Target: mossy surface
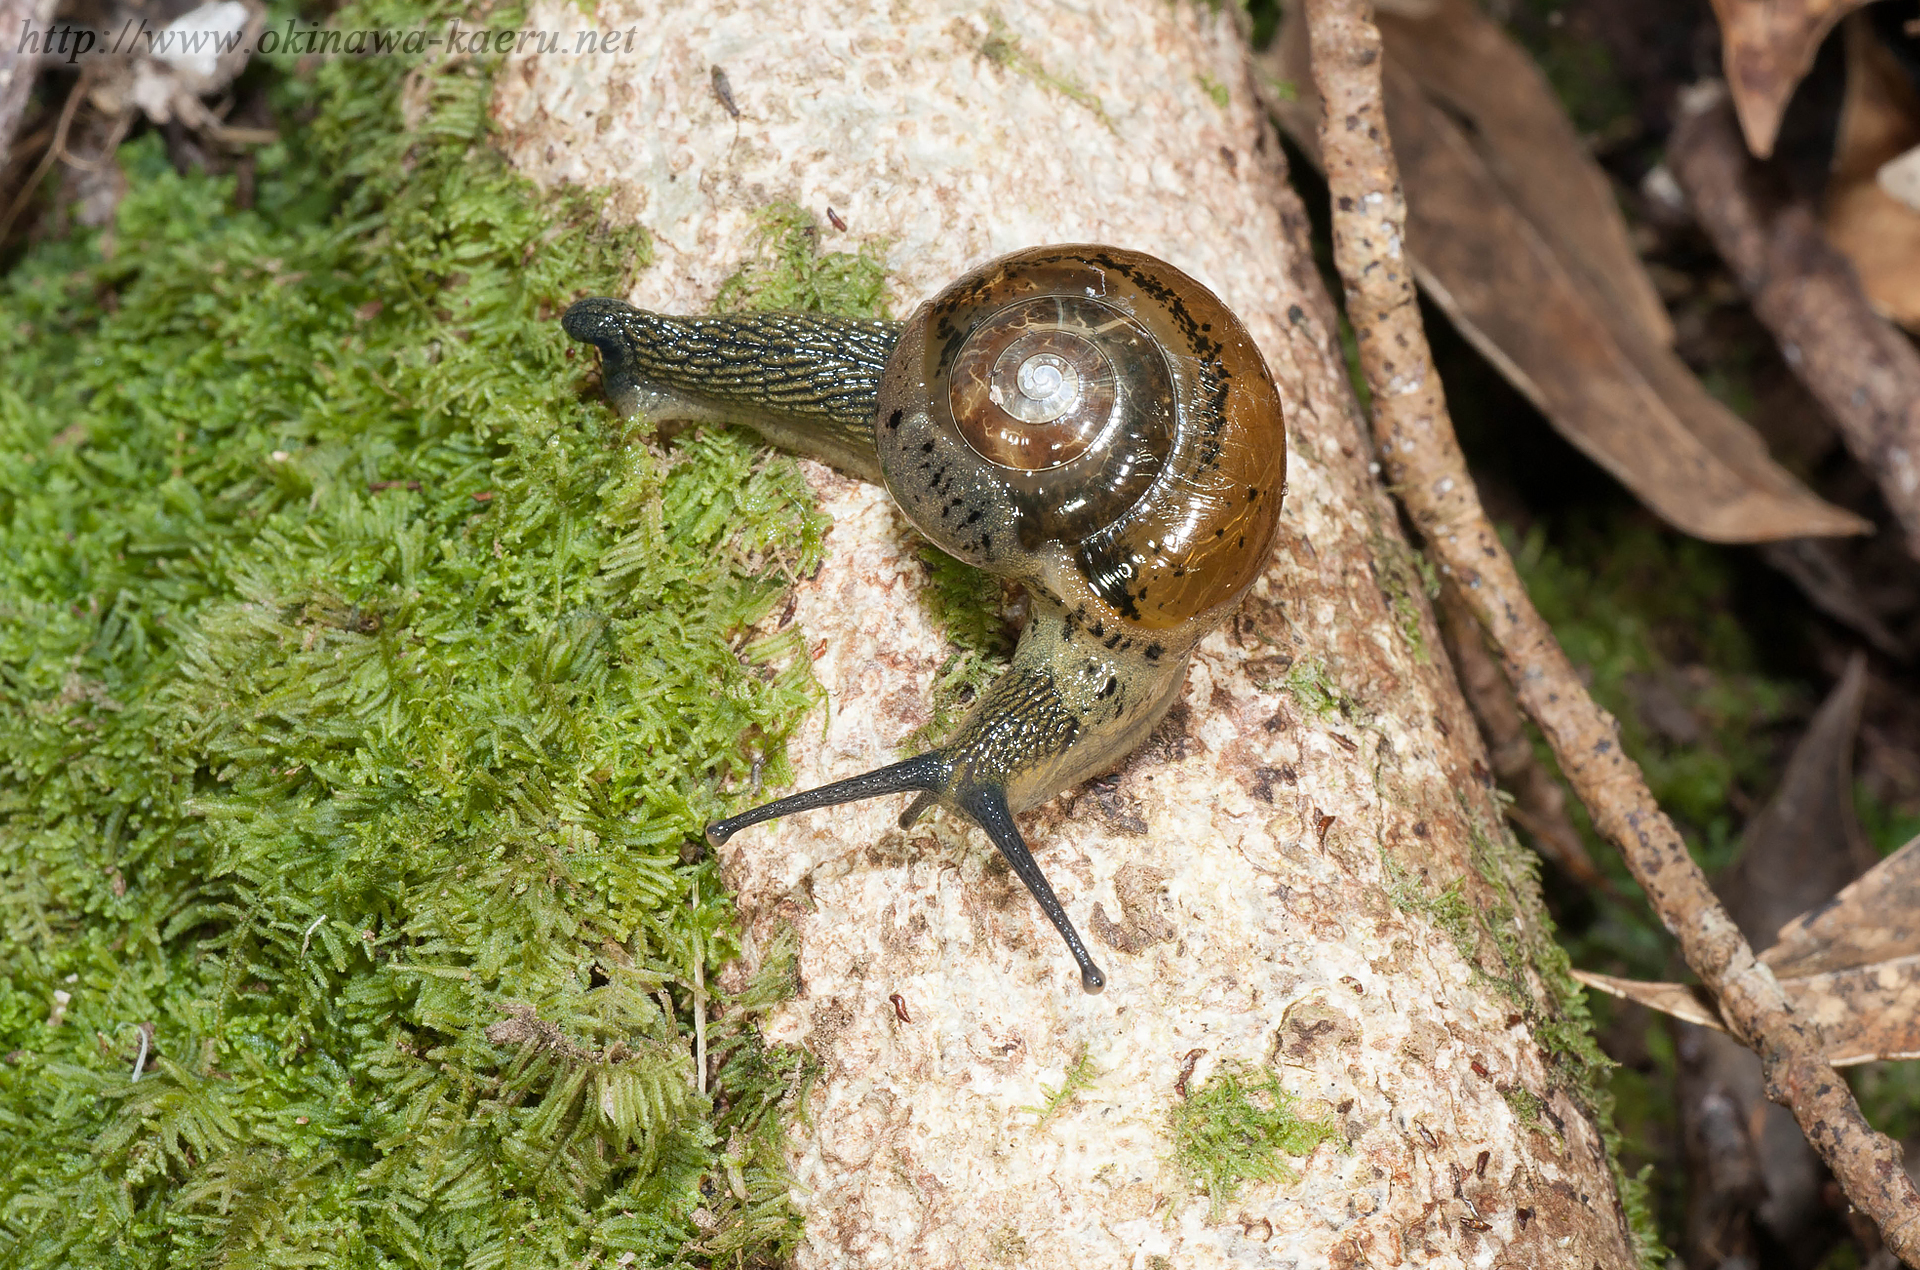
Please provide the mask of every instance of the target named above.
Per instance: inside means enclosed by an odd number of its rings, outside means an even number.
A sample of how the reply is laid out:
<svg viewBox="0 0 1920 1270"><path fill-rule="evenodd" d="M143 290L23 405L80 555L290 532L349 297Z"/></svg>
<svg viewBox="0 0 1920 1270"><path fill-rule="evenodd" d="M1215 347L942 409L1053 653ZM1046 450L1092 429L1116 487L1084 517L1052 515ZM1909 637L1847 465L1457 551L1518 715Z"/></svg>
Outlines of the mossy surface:
<svg viewBox="0 0 1920 1270"><path fill-rule="evenodd" d="M1338 1139L1338 1126L1331 1117L1307 1118L1298 1113L1298 1100L1283 1087L1276 1071L1225 1063L1172 1109L1170 1126L1176 1165L1195 1188L1207 1192L1215 1219L1249 1181L1292 1182L1300 1176L1287 1159L1308 1156L1320 1143Z"/></svg>
<svg viewBox="0 0 1920 1270"><path fill-rule="evenodd" d="M297 141L261 153L256 205L238 210L230 180L175 174L151 137L123 151L131 188L110 230L38 246L0 282L0 444L0 1025L0 1261L17 1266L740 1264L792 1237L777 1134L808 1074L802 1055L765 1049L744 1025L781 991L780 959L739 999L706 987L737 949L733 914L696 837L730 779L783 772L784 739L816 696L794 633L754 643L746 631L817 558L823 526L794 467L725 432L683 437L668 456L610 416L555 317L577 293L621 293L648 255L642 235L605 229L588 194L538 195L486 145L486 68L367 57L284 74L280 108L305 120ZM453 11L367 0L335 20L383 29L442 24ZM708 1073L695 1071L695 1010L704 1007Z"/></svg>
<svg viewBox="0 0 1920 1270"><path fill-rule="evenodd" d="M714 304L717 311L822 311L877 320L888 318L884 264L872 244L863 243L853 251L823 251L823 229L811 212L790 202L776 202L761 209L756 218L753 252L739 270L721 285Z"/></svg>
<svg viewBox="0 0 1920 1270"><path fill-rule="evenodd" d="M1293 663L1282 676L1256 684L1263 691L1284 691L1307 716L1322 720L1348 717L1355 712L1355 704L1329 673L1324 662L1316 658L1301 658Z"/></svg>
<svg viewBox="0 0 1920 1270"><path fill-rule="evenodd" d="M1540 897L1537 857L1519 844L1504 824L1489 827L1463 807L1471 824L1470 865L1489 893L1477 902L1469 898L1465 878L1437 888L1383 853L1387 897L1396 907L1427 919L1443 934L1489 990L1500 992L1526 1019L1529 1030L1546 1057L1549 1082L1592 1115L1600 1131L1639 1264L1649 1270L1665 1265L1668 1257L1650 1201L1646 1167L1630 1173L1622 1160L1622 1141L1615 1114L1614 1064L1599 1049L1585 992L1571 976L1571 963ZM1542 1114L1547 1101L1538 1093L1516 1084L1501 1091L1521 1124L1549 1130Z"/></svg>
<svg viewBox="0 0 1920 1270"><path fill-rule="evenodd" d="M1738 851L1738 826L1770 789L1789 727L1811 704L1798 686L1767 674L1751 633L1735 612L1736 581L1724 551L1667 533L1623 513L1563 528L1555 545L1540 527L1509 542L1529 593L1600 704L1616 717L1625 749L1638 761L1652 791L1709 875L1726 868ZM1669 1038L1646 1028L1637 1067L1616 1068L1598 1091L1621 1130L1608 1130L1609 1143L1630 1145L1613 1153L1622 1201L1643 1237L1643 1257L1656 1227L1655 1200L1675 1229L1679 1180L1672 1172L1653 1174L1645 1145L1669 1135L1676 1116L1670 1093L1674 1062ZM1652 979L1669 977L1672 940L1638 901L1624 904L1594 894L1583 898L1595 907L1568 942L1573 961L1588 968ZM1595 860L1627 895L1637 892L1618 853L1594 831L1583 806L1571 798L1567 808ZM1611 1028L1619 1006L1602 996L1590 1004L1598 1030ZM1546 745L1535 741L1539 760L1556 770Z"/></svg>

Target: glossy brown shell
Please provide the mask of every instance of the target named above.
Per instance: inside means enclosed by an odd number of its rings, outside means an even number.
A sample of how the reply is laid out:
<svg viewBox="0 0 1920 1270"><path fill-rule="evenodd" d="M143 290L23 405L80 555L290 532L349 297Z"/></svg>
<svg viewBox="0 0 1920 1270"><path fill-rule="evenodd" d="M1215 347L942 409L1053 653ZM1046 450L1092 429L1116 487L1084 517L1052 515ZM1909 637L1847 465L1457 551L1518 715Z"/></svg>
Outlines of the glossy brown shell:
<svg viewBox="0 0 1920 1270"><path fill-rule="evenodd" d="M1148 630L1168 630L1217 613L1239 598L1264 565L1276 528L1284 484L1285 438L1281 400L1261 356L1241 323L1207 288L1170 265L1141 253L1103 246L1066 245L1031 249L995 260L954 282L914 315L889 363L880 391L876 438L890 490L915 524L941 547L981 567L1016 576L1031 573L1038 558L1064 549L1112 614ZM1047 391L1066 379L1085 389L1073 412L1059 413ZM1013 397L1013 375L1037 367L1033 397Z"/></svg>

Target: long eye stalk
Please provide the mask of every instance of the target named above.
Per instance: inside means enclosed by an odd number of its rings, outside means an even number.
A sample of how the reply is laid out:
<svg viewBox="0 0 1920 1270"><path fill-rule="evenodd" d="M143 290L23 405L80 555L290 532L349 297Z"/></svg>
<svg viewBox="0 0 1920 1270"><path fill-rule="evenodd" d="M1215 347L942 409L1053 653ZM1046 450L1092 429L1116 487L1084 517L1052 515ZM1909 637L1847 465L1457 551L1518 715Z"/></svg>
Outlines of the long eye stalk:
<svg viewBox="0 0 1920 1270"><path fill-rule="evenodd" d="M786 815L898 793L915 792L920 795L900 819L905 828L932 802L941 802L963 813L987 834L1062 937L1080 969L1083 990L1091 995L1103 991L1106 981L1027 846L1011 813L1002 785L969 779L944 751L935 750L877 770L783 798L707 826L706 837L714 847L722 845L743 828Z"/></svg>

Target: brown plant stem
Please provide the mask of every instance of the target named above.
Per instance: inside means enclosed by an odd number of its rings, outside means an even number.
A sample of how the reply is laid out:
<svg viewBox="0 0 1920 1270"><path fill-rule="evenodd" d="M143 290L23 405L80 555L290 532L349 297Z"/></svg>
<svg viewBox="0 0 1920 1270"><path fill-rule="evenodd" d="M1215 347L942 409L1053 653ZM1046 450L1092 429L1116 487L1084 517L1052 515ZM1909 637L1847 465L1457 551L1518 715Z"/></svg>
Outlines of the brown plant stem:
<svg viewBox="0 0 1920 1270"><path fill-rule="evenodd" d="M1791 369L1821 403L1851 454L1872 474L1901 527L1908 553L1920 560L1920 356L1906 336L1872 310L1849 261L1827 241L1808 205L1792 196L1775 170L1747 155L1730 104L1718 94L1696 95L1694 107L1685 111L1669 143L1667 159L1697 218L1749 297L1755 313L1774 335Z"/></svg>
<svg viewBox="0 0 1920 1270"><path fill-rule="evenodd" d="M1821 1037L1796 1012L1714 895L1673 824L1657 806L1638 767L1621 749L1615 721L1591 700L1550 630L1531 603L1508 553L1482 508L1454 433L1423 331L1404 248L1405 204L1381 106L1381 40L1366 0L1306 0L1314 76L1322 101L1321 146L1333 204L1334 250L1372 399L1372 429L1389 478L1444 572L1455 580L1500 652L1509 678L1601 832L1619 849L1692 969L1717 997L1732 1028L1761 1056L1769 1097L1788 1106L1855 1206L1879 1224L1888 1245L1910 1265L1920 1266L1920 1198L1899 1162L1898 1147L1867 1125L1847 1085L1822 1057Z"/></svg>

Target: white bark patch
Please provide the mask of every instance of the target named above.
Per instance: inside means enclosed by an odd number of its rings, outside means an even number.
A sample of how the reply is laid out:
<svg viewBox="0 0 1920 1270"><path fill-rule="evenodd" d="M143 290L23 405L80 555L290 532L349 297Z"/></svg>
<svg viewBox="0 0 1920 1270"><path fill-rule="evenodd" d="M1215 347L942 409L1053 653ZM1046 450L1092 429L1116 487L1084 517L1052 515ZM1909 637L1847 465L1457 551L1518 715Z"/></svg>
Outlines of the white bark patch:
<svg viewBox="0 0 1920 1270"><path fill-rule="evenodd" d="M1373 482L1273 134L1253 110L1244 52L1228 21L1195 4L1005 3L996 12L1026 61L984 56L990 21L968 4L810 0L768 9L624 0L602 5L592 27L636 31L630 52L520 58L503 72L495 107L512 160L537 179L609 186L611 217L645 224L659 252L630 299L669 312L702 312L748 251L754 212L778 199L841 215L848 232L823 231L823 250L880 245L900 314L985 258L1032 244L1099 240L1160 255L1213 287L1250 327L1289 405L1289 485L1276 556L1236 621L1203 642L1176 714L1109 785L1072 791L1022 819L1037 857L1110 978L1106 994L1087 998L1059 940L980 833L941 813L902 833L899 799L814 813L741 832L722 859L756 938L788 919L800 929L803 990L770 1023L772 1037L810 1047L827 1065L804 1120L792 1124L794 1200L808 1220L804 1267L1055 1265L1085 1267L1631 1265L1593 1127L1563 1098L1514 1009L1429 921L1387 903L1382 853L1429 864L1432 893L1467 874L1469 816L1491 808L1471 774L1480 747L1449 676L1415 656L1381 592L1373 544L1398 533ZM949 650L917 594L926 582L910 533L881 492L808 463L807 476L835 520L824 569L795 589L795 612L831 704L790 747L800 788L884 765L926 716L927 689ZM1185 1055L1198 1048L1195 1088L1223 1061L1275 1067L1307 1116L1333 1116L1347 1141L1295 1161L1299 1183L1250 1185L1217 1219L1170 1167L1169 1120ZM1319 661L1353 709L1315 718L1277 683L1300 660ZM1092 1084L1043 1123L1034 1111L1084 1051ZM536 3L529 25L572 33L588 21L569 4ZM1564 1127L1520 1125L1508 1090L1533 1090ZM742 117L736 122L712 91L711 67L724 67Z"/></svg>

